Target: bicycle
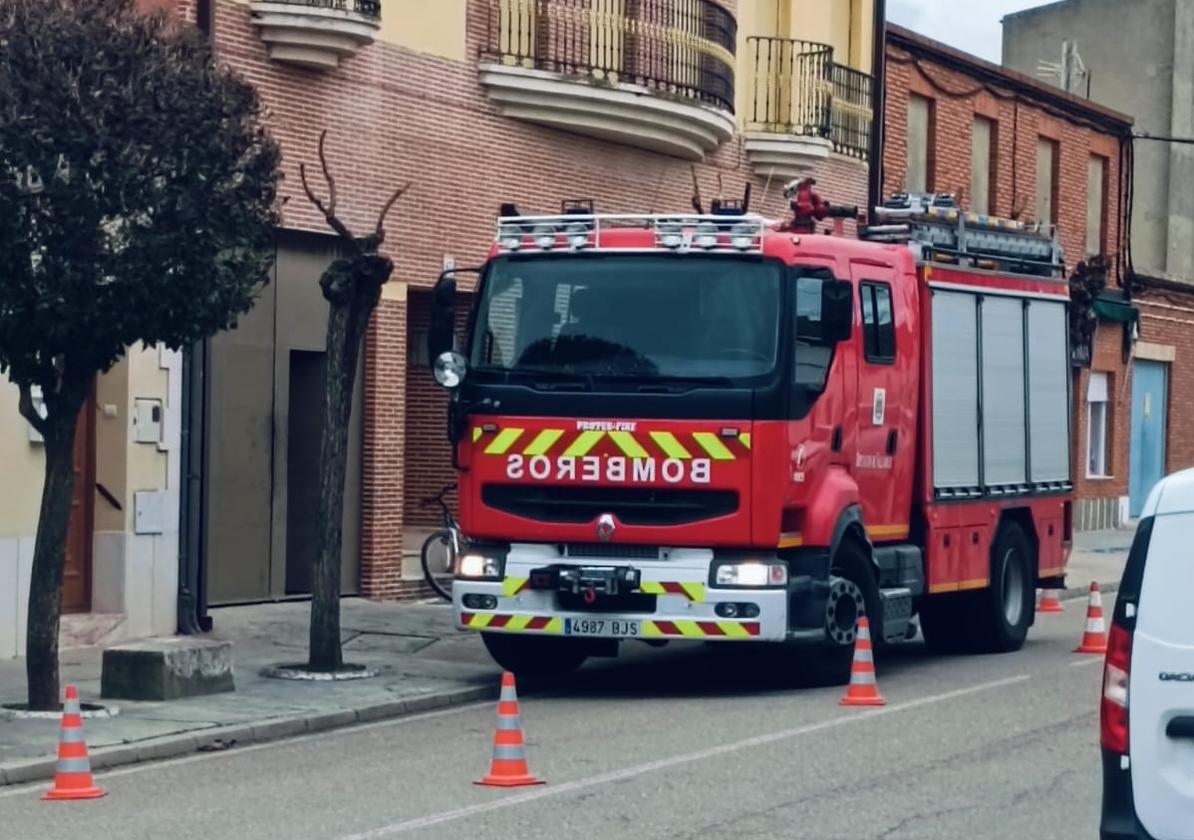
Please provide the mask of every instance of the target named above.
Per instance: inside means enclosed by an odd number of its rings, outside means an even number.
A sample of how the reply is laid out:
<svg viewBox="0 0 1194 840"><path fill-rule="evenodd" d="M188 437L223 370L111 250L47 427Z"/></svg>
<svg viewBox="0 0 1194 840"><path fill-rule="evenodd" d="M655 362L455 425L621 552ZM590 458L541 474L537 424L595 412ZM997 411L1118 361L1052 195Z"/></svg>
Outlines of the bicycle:
<svg viewBox="0 0 1194 840"><path fill-rule="evenodd" d="M421 547L421 563L426 581L438 596L446 600L451 600L451 583L454 576L456 560L460 553L461 537L459 526L445 498L448 494L456 489L456 485L447 485L435 496L424 498L419 507L425 508L438 504L441 510L442 527L428 536Z"/></svg>

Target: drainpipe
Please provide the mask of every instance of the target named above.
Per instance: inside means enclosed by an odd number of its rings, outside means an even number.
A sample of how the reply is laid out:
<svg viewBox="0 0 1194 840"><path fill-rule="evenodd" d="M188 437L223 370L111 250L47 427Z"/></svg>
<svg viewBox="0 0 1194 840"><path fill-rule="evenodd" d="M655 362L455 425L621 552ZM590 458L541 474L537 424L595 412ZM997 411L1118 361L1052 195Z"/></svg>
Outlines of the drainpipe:
<svg viewBox="0 0 1194 840"><path fill-rule="evenodd" d="M885 101L886 0L874 0L873 48L872 63L872 121L869 142L869 158L867 218L873 214L873 210L882 203L883 148Z"/></svg>
<svg viewBox="0 0 1194 840"><path fill-rule="evenodd" d="M206 462L208 389L207 376L210 342L204 339L183 350L181 375L182 379L180 458L179 582L177 605L178 632L187 635L206 632L212 630L212 621L207 612L205 553L206 515L204 469ZM198 29L211 41L214 31L214 0L198 0L195 21Z"/></svg>

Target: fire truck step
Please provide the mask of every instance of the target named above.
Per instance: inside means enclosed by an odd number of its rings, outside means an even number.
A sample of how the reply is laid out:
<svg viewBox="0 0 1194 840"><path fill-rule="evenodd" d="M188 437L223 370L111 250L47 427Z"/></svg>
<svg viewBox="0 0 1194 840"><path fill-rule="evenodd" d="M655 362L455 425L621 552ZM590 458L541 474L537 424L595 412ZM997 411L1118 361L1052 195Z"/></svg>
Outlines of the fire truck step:
<svg viewBox="0 0 1194 840"><path fill-rule="evenodd" d="M902 641L908 638L911 631L912 621L912 609L913 597L911 588L900 588L880 589L883 616L882 627L883 639L888 642Z"/></svg>

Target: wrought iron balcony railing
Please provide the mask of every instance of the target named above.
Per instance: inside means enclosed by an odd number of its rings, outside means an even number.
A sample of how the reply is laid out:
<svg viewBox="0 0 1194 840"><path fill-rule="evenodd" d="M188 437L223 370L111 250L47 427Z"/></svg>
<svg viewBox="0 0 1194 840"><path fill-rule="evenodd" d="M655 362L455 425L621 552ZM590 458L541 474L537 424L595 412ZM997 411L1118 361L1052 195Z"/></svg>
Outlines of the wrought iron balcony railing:
<svg viewBox="0 0 1194 840"><path fill-rule="evenodd" d="M490 10L487 41L483 51L484 60L549 71L597 83L628 83L646 87L658 94L702 102L732 114L734 107L734 69L737 25L734 16L714 0L492 0Z"/></svg>
<svg viewBox="0 0 1194 840"><path fill-rule="evenodd" d="M751 83L745 120L747 130L822 137L830 140L838 153L865 159L868 155L872 114L872 79L869 75L834 62L834 51L830 45L792 39L768 37L748 37Z"/></svg>
<svg viewBox="0 0 1194 840"><path fill-rule="evenodd" d="M381 20L381 0L281 0L290 4L329 9L339 11L351 11L366 17Z"/></svg>

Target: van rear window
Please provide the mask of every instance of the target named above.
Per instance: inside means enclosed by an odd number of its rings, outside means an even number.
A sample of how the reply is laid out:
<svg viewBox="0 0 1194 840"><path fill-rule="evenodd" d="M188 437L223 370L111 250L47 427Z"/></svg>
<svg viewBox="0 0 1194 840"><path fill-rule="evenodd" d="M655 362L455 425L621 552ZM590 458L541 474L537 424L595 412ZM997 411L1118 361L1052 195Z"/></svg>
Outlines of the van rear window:
<svg viewBox="0 0 1194 840"><path fill-rule="evenodd" d="M1134 628L1136 615L1135 611L1130 618L1125 614L1127 603L1139 604L1144 571L1152 535L1155 518L1150 516L1141 520L1138 525L1125 567L1116 601L1114 621L1124 627Z"/></svg>

